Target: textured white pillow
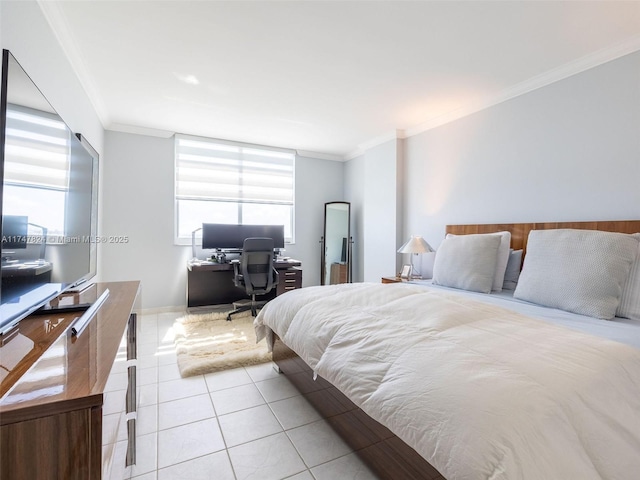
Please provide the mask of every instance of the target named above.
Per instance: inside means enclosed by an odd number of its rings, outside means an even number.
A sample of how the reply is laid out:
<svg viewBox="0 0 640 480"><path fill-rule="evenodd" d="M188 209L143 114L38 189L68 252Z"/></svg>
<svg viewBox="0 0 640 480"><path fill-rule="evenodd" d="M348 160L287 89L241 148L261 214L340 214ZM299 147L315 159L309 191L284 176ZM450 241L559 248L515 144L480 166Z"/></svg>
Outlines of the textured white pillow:
<svg viewBox="0 0 640 480"><path fill-rule="evenodd" d="M497 255L501 237L496 235L473 235L447 236L437 250L433 270L433 283L439 285L484 293L490 293L492 287L495 271Z"/></svg>
<svg viewBox="0 0 640 480"><path fill-rule="evenodd" d="M640 320L640 233L632 234L632 237L638 240L638 247L635 261L632 265L628 278L623 287L621 298L616 312L616 316Z"/></svg>
<svg viewBox="0 0 640 480"><path fill-rule="evenodd" d="M491 290L497 292L502 291L505 273L509 257L511 238L511 232L505 231L487 234L475 234L478 235L493 235L501 237L497 255L493 281ZM456 236L453 234L447 234L446 238Z"/></svg>
<svg viewBox="0 0 640 480"><path fill-rule="evenodd" d="M510 250L509 257L504 277L503 288L507 290L514 290L517 284L520 273L522 261L522 256L523 250Z"/></svg>
<svg viewBox="0 0 640 480"><path fill-rule="evenodd" d="M629 235L617 233L587 230L558 229L554 230L533 230L528 234L527 253L517 286L514 292L514 297L535 303L597 318L610 319L614 317L621 297L622 287L628 276L638 248L638 241Z"/></svg>

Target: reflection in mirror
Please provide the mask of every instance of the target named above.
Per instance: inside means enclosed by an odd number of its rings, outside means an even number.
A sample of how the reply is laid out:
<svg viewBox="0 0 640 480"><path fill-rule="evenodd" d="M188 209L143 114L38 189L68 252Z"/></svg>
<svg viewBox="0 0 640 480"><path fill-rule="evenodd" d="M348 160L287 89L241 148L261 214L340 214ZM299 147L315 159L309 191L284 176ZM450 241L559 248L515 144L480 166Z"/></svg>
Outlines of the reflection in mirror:
<svg viewBox="0 0 640 480"><path fill-rule="evenodd" d="M329 202L325 204L324 229L324 235L321 242L322 246L321 269L321 285L326 285L351 282L351 245L352 245L350 233L350 202Z"/></svg>

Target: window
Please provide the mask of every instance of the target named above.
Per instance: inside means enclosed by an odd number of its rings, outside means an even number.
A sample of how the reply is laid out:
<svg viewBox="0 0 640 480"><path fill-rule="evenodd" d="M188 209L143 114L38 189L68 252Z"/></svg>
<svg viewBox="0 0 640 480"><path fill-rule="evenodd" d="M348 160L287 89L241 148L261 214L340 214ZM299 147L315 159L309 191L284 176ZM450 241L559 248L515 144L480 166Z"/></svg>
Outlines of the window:
<svg viewBox="0 0 640 480"><path fill-rule="evenodd" d="M57 115L41 111L14 105L7 105L7 123L5 145L3 212L8 215L27 215L31 225L47 225L49 235L65 235L65 207L69 185L70 147L69 131ZM42 232L38 229L33 232L39 234Z"/></svg>
<svg viewBox="0 0 640 480"><path fill-rule="evenodd" d="M295 152L287 150L252 146L216 140L176 135L175 148L176 239L178 244L190 244L192 232L201 227L203 223L253 224L285 225L285 241L293 244L294 192Z"/></svg>

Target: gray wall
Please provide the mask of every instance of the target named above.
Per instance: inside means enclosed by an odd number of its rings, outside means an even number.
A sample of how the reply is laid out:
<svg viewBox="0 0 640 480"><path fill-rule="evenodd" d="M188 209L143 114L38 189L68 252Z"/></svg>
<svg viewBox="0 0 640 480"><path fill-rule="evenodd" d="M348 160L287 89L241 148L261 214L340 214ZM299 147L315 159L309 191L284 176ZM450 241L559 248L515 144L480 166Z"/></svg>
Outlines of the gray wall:
<svg viewBox="0 0 640 480"><path fill-rule="evenodd" d="M113 281L135 278L142 280L143 296L142 308L176 307L186 304L186 264L191 255L191 247L174 245L174 138L161 138L108 131L105 138L105 163L103 175L103 235L125 235L130 238L127 244L103 244L103 260L100 271L104 281ZM295 244L286 245L285 255L301 260L303 265L303 285L318 285L320 281L320 238L322 234L324 202L343 199L342 185L343 163L300 156L296 161L295 230Z"/></svg>
<svg viewBox="0 0 640 480"><path fill-rule="evenodd" d="M636 52L443 126L406 139L404 212L405 234L422 234L435 249L443 239L445 224L550 221L578 221L640 218L640 52Z"/></svg>

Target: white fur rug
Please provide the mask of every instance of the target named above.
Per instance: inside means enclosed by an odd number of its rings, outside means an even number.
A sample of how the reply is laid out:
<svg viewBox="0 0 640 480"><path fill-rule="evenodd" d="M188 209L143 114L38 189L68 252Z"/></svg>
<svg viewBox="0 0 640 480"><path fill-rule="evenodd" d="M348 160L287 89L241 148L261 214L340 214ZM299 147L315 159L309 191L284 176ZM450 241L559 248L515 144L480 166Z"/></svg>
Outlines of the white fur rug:
<svg viewBox="0 0 640 480"><path fill-rule="evenodd" d="M247 311L234 315L232 321L226 321L227 312L218 312L187 315L176 320L173 327L174 331L178 366L182 377L186 377L239 367L265 363L271 361L271 354L267 350L267 346L265 340L256 345L256 339L251 312Z"/></svg>

